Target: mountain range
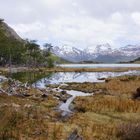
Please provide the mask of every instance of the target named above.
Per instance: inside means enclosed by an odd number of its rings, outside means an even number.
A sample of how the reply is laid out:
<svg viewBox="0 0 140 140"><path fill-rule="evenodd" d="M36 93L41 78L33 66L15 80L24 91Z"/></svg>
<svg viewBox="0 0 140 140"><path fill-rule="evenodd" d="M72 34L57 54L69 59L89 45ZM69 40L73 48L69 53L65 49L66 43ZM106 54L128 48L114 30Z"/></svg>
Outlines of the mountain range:
<svg viewBox="0 0 140 140"><path fill-rule="evenodd" d="M136 45L128 45L124 47L119 48L115 48L111 46L111 45L107 43L108 44L102 44L94 46L91 46L84 49L79 48L67 45L62 46L54 46L52 49L52 53L56 55L64 60L66 60L69 62L103 62L107 63L118 62L125 62L132 61L140 57L140 44ZM16 44L16 46L24 46L25 41L10 27L1 19L0 20L0 44L1 48L5 46L10 46L13 48L12 44Z"/></svg>
<svg viewBox="0 0 140 140"><path fill-rule="evenodd" d="M100 45L87 47L86 49L78 49L77 47L73 47L66 45L65 45L61 47L56 46L52 48L52 52L58 56L69 61L76 62L88 61L99 62L111 63L114 62L121 62L121 61L125 62L133 60L139 57L140 57L140 45L128 45L124 47L118 48L113 48L110 44L106 43L108 44L102 44Z"/></svg>

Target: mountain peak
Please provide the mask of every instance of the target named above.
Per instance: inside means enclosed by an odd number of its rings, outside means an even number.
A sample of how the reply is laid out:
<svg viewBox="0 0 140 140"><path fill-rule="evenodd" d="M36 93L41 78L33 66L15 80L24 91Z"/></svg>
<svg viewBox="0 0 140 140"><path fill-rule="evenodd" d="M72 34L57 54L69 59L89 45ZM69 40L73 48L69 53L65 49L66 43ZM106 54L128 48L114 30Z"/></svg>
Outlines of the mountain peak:
<svg viewBox="0 0 140 140"><path fill-rule="evenodd" d="M107 50L111 50L111 48L110 44L106 43L106 44L97 45L96 48L99 48L103 50L101 51Z"/></svg>
<svg viewBox="0 0 140 140"><path fill-rule="evenodd" d="M119 48L117 49L112 47L110 44L106 43L107 44L100 44L96 46L90 46L82 50L78 49L77 48L66 45L62 47L54 47L52 52L59 56L67 60L75 62L84 61L92 61L109 62L113 62L128 61L132 60L140 56L140 45L130 45L126 47Z"/></svg>

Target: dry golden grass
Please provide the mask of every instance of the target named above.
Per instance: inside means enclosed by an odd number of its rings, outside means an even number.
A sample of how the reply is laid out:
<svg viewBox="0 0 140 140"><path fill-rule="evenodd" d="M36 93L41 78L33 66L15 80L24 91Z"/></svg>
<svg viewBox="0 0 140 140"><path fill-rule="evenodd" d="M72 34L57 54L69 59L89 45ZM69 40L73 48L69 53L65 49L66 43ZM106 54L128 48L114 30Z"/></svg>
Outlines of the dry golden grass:
<svg viewBox="0 0 140 140"><path fill-rule="evenodd" d="M78 84L74 83L69 85L69 89L76 89L88 92L88 91L93 92L96 90L102 89L102 92L91 97L77 97L74 102L76 112L77 112L69 121L70 123L75 124L78 126L81 133L84 137L87 140L115 140L122 139L121 135L118 138L119 129L118 131L118 126L131 123L132 125L140 122L140 100L133 100L132 101L131 96L136 90L140 85L140 77L138 76L122 76L124 77L113 78L108 80L108 82L104 83L92 84L94 83L88 83Z"/></svg>
<svg viewBox="0 0 140 140"><path fill-rule="evenodd" d="M76 106L76 110L83 112L90 111L98 113L111 112L123 112L132 113L130 112L135 113L140 113L140 101L135 101L131 99L128 99L123 97L119 97L108 95L96 95L92 97L77 97L76 101L75 99Z"/></svg>
<svg viewBox="0 0 140 140"><path fill-rule="evenodd" d="M60 67L48 68L41 68L43 67L37 68L30 68L30 69L26 67L16 67L18 68L13 68L14 71L22 72L23 71L32 71L37 72L35 71L42 72L104 72L102 71L107 72L123 72L131 70L140 70L140 69L139 67L135 68L128 68L130 67L126 68L128 67L124 68L64 68ZM5 74L9 72L9 68L3 68L5 67L1 68L3 67L0 68L0 73L5 73Z"/></svg>
<svg viewBox="0 0 140 140"><path fill-rule="evenodd" d="M56 110L52 109L58 105L58 101L51 97L48 97L48 98L41 101L40 100L36 100L29 98L21 98L12 96L8 96L4 94L1 94L0 97L0 139L9 139L11 138L20 140L24 139L35 140L33 139L40 140L51 140L56 139L56 140L62 137L61 134L61 128L62 128L60 124L57 124L56 120L60 117L60 113L55 111Z"/></svg>
<svg viewBox="0 0 140 140"><path fill-rule="evenodd" d="M126 134L122 127L123 136L121 136L118 128L123 125L135 124L140 122L140 100L132 100L131 96L136 90L140 85L140 76L124 76L122 77L108 79L108 82L102 83L88 83L78 84L74 83L69 85L69 89L74 89L89 92L93 92L96 90L101 90L100 93L90 97L77 97L74 102L76 112L69 118L65 121L60 121L60 113L55 111L54 108L58 105L58 101L51 95L47 98L40 101L40 97L35 99L31 97L27 98L20 98L12 96L0 95L0 139L13 138L20 140L26 139L29 140L58 140L65 139L76 127L80 135L82 135L85 140L117 140L122 139ZM30 95L34 94L34 92L39 92L32 88ZM132 133L126 133L129 135ZM133 127L130 128L133 130Z"/></svg>

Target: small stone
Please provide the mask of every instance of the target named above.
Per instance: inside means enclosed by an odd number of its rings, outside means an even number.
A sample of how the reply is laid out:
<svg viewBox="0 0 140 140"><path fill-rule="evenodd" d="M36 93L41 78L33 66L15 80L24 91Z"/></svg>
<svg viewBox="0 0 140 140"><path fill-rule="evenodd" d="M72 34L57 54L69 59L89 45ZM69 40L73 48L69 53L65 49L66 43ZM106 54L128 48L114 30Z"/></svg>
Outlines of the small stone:
<svg viewBox="0 0 140 140"><path fill-rule="evenodd" d="M46 94L42 94L41 98L42 97L43 98L47 98L49 96Z"/></svg>
<svg viewBox="0 0 140 140"><path fill-rule="evenodd" d="M68 93L65 91L61 91L61 92L63 95Z"/></svg>

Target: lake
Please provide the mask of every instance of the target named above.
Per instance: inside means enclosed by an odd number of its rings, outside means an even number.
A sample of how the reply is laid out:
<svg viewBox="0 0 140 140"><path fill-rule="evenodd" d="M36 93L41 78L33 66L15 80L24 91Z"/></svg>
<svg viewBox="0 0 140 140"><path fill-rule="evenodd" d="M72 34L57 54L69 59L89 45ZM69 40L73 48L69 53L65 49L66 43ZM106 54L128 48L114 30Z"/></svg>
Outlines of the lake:
<svg viewBox="0 0 140 140"><path fill-rule="evenodd" d="M100 80L103 78L114 77L126 75L140 75L140 71L132 70L131 71L119 72L63 72L49 73L35 72L37 73L29 72L25 72L13 73L12 78L13 78L22 82L27 82L27 81L34 86L38 87L39 88L44 88L48 85L53 84L62 84L74 82L80 83L89 82L104 82L104 80ZM61 65L58 65L62 67L77 68L115 68L132 67L140 67L140 64L65 64Z"/></svg>
<svg viewBox="0 0 140 140"><path fill-rule="evenodd" d="M116 77L124 75L140 75L140 71L136 71L134 70L133 71L119 72L61 72L53 73L48 76L41 79L35 82L33 85L39 88L44 88L48 85L53 84L62 84L74 82L80 83L89 82L104 82L104 80L101 80L99 79L111 77Z"/></svg>
<svg viewBox="0 0 140 140"><path fill-rule="evenodd" d="M57 66L68 68L127 68L128 66L128 68L132 67L133 68L140 67L140 64L62 64Z"/></svg>

